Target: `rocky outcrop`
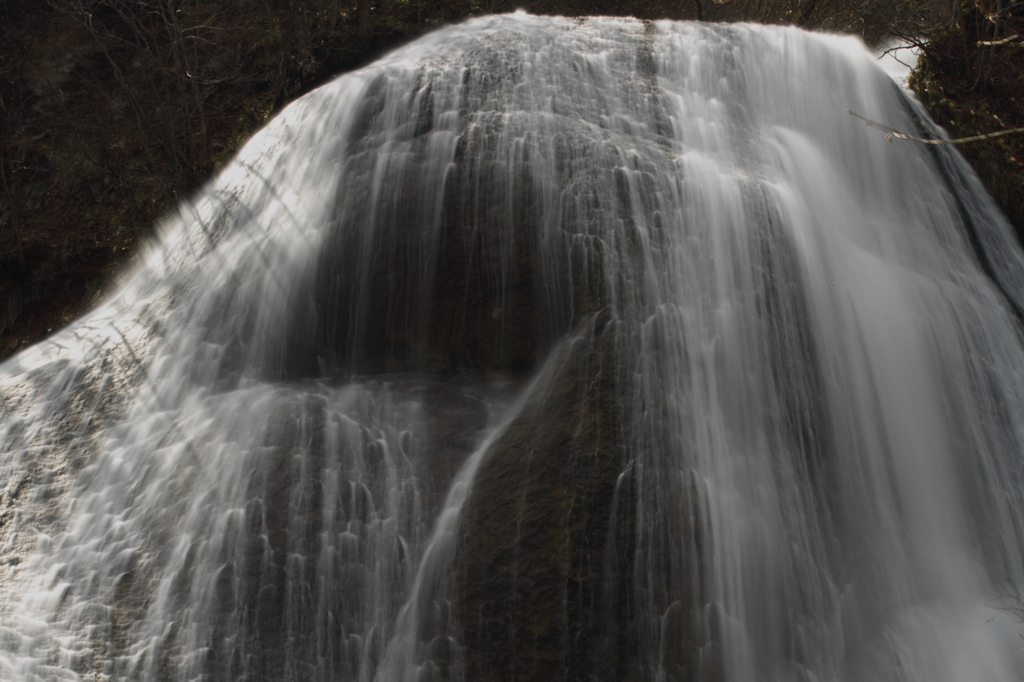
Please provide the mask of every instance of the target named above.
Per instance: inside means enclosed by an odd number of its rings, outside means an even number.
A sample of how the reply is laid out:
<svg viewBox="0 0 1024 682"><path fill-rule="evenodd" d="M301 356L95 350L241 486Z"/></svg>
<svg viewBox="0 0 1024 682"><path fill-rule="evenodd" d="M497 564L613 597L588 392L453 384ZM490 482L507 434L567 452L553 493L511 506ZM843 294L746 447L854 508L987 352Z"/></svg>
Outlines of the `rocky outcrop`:
<svg viewBox="0 0 1024 682"><path fill-rule="evenodd" d="M521 413L495 445L480 470L462 517L459 554L455 569L467 680L630 679L635 631L627 612L630 557L632 553L630 484L623 470L622 410L615 388L615 323L602 313L586 318L575 333L558 346Z"/></svg>

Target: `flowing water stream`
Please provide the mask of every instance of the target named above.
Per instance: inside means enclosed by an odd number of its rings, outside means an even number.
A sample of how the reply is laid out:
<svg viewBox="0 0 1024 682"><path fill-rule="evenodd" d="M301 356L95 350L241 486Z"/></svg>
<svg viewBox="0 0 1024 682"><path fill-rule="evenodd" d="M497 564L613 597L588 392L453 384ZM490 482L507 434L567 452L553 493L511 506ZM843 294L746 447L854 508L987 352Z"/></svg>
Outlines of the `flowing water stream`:
<svg viewBox="0 0 1024 682"><path fill-rule="evenodd" d="M220 175L170 217L124 288L87 317L0 367L0 680L285 680L364 681L501 679L1014 681L1024 678L1024 648L1015 619L995 608L1024 587L1024 257L1008 225L954 149L886 140L845 113L846 109L910 132L928 117L856 40L775 27L539 17L516 13L443 29L296 101L258 133ZM542 468L568 453L577 460L568 483ZM565 421L566 395L586 395L574 422ZM552 588L551 612L531 612L547 585ZM509 560L480 559L479 548L500 547ZM547 499L564 512L546 517L533 507ZM591 531L573 530L581 508ZM566 447L540 448L545 433Z"/></svg>

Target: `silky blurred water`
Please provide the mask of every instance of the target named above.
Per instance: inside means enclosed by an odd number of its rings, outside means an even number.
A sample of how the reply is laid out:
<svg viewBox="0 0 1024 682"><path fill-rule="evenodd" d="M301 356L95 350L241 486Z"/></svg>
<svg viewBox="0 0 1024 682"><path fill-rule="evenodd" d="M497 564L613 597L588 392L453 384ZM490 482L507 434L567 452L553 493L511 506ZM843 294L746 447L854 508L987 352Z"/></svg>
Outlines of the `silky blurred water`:
<svg viewBox="0 0 1024 682"><path fill-rule="evenodd" d="M908 132L928 118L857 40L774 27L538 17L517 13L443 29L298 100L257 134L220 175L172 216L124 288L87 318L0 366L0 678L11 680L337 680L462 679L456 636L443 667L431 661L421 630L432 617L459 626L446 596L461 512L478 466L530 395L548 354L594 306L579 293L591 290L615 325L624 476L634 484L630 600L639 629L638 675L649 680L1020 680L1024 673L1019 624L996 608L1024 582L1024 259L1007 223L954 149L887 140L844 112L848 109ZM501 293L493 308L495 348L513 347L513 282L526 261L534 274L537 362L529 371L435 371L429 319L454 215L480 249L485 283Z"/></svg>

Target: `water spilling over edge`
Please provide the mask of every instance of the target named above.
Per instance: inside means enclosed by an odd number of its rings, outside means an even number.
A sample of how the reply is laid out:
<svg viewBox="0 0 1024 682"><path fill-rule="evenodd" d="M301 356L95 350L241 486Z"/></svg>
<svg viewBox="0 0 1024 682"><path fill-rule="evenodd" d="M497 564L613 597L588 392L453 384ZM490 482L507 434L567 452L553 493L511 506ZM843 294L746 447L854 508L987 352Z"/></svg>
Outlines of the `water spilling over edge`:
<svg viewBox="0 0 1024 682"><path fill-rule="evenodd" d="M1024 669L1014 626L989 606L1022 585L1023 260L1007 224L954 150L891 144L845 115L846 108L908 131L926 116L854 40L779 28L535 17L517 13L444 29L300 99L258 134L220 176L178 212L127 286L91 316L4 364L0 528L0 675L10 679L444 679L521 678L678 679L1017 680Z"/></svg>

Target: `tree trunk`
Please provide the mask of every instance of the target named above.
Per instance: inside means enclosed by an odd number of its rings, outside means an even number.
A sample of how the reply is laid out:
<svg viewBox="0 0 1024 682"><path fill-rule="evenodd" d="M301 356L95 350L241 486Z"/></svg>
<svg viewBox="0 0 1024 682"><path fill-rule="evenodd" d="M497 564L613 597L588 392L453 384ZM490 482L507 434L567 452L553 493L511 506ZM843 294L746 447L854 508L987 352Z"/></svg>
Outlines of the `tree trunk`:
<svg viewBox="0 0 1024 682"><path fill-rule="evenodd" d="M820 0L806 0L806 1L801 8L797 16L796 24L802 27L807 25L810 19L811 15L814 11L819 1Z"/></svg>
<svg viewBox="0 0 1024 682"><path fill-rule="evenodd" d="M356 13L357 21L357 32L360 37L365 38L369 35L370 19L371 0L358 0Z"/></svg>
<svg viewBox="0 0 1024 682"><path fill-rule="evenodd" d="M28 271L24 254L22 221L21 200L17 177L13 170L9 173L6 168L2 168L3 188L8 199L10 215L9 220L14 239L17 257L18 269L18 274L24 274Z"/></svg>

